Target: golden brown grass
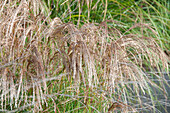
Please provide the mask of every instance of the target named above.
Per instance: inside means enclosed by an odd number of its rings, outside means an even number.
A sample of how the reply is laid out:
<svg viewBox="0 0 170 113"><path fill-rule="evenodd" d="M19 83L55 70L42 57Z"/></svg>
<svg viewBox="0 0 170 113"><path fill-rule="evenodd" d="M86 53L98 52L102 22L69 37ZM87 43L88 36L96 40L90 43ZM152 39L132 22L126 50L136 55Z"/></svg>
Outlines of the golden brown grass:
<svg viewBox="0 0 170 113"><path fill-rule="evenodd" d="M1 111L13 110L14 111L24 110L45 111L50 109L48 100L52 98L53 108L55 112L61 112L58 106L61 104L64 105L70 101L79 100L84 106L80 105L78 109L86 109L88 112L88 108L90 105L93 110L98 111L95 106L101 103L103 104L101 111L108 112L112 111L117 108L123 109L124 112L132 111L136 111L138 107L144 107L139 95L140 93L144 94L149 92L150 97L152 101L152 107L154 103L150 89L149 84L159 88L164 92L164 89L154 84L144 72L146 68L143 67L144 62L149 64L151 68L156 68L160 70L168 69L168 62L169 58L161 49L152 37L146 37L143 35L123 33L112 26L106 24L113 21L109 20L99 23L85 23L81 28L77 28L73 23L63 23L59 18L49 19L50 12L45 7L44 3L39 0L30 0L26 1L14 0L10 2L7 0L0 2L0 74L0 107ZM137 23L129 29L127 31L137 28L142 28L144 27L154 33L154 30L147 24ZM58 96L71 97L71 99L60 101L59 104L54 101ZM134 99L138 102L139 106L135 106L135 103L129 104L133 94L138 96ZM73 95L66 95L70 92L73 92ZM52 90L56 87L55 91Z"/></svg>

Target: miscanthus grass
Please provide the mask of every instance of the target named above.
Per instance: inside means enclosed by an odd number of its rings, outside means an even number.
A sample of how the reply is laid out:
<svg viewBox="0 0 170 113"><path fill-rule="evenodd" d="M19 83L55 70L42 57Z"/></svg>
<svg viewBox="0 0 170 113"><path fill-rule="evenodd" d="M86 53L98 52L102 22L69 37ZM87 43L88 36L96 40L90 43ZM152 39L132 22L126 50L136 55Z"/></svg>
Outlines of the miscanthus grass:
<svg viewBox="0 0 170 113"><path fill-rule="evenodd" d="M154 74L150 75L145 71L149 70L168 71L168 63L169 57L162 49L155 38L145 34L151 34L156 37L160 37L156 28L145 22L137 22L126 30L123 26L120 30L122 24L121 21L116 21L113 19L104 19L108 16L106 12L102 23L82 21L79 18L78 23L81 22L81 26L78 26L71 22L64 23L60 18L56 17L51 19L51 12L47 4L40 0L5 0L0 2L0 76L0 111L5 112L22 112L26 111L33 112L56 112L60 113L65 112L114 112L118 111L125 112L137 112L147 110L156 112L160 110L154 107L156 103L167 104L162 100L157 100L153 88L158 88L167 99L167 93L163 83L164 82L168 85L167 81L162 74ZM160 80L160 85L157 85L151 78L156 78ZM90 7L88 7L88 21L90 18ZM119 29L114 26L115 24L120 25ZM92 1L86 1L87 5ZM105 5L105 12L108 9ZM143 101L144 97L148 102Z"/></svg>

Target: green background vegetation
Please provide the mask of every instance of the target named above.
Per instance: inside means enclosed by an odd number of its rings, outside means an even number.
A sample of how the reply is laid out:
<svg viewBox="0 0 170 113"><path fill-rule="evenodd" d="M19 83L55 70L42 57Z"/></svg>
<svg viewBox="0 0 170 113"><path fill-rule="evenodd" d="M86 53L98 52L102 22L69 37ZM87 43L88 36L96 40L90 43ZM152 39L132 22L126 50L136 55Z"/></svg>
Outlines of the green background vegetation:
<svg viewBox="0 0 170 113"><path fill-rule="evenodd" d="M167 0L86 0L68 0L67 2L62 0L44 0L51 12L51 18L59 17L63 20L62 21L66 23L71 21L72 22L76 25L80 26L84 24L84 22L93 22L100 23L107 20L113 20L117 22L118 22L118 24L114 22L110 23L114 25L115 27L123 32L130 28L131 27L136 23L143 23L147 24L153 28L158 35L153 34L149 33L143 33L147 36L157 38L157 40L160 45L163 49L167 48L168 52L170 48L169 35L170 33L169 28L170 28L169 24L170 14L169 16L170 6L170 2ZM141 34L140 30L138 29L136 30L130 31L130 33Z"/></svg>

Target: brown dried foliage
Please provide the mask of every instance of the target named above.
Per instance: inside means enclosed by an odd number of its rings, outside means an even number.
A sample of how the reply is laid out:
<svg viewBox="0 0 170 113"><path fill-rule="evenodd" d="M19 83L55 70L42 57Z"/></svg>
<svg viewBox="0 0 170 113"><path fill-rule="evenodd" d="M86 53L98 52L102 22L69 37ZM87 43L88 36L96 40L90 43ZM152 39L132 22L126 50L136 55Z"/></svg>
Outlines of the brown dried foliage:
<svg viewBox="0 0 170 113"><path fill-rule="evenodd" d="M0 93L1 109L5 109L9 104L12 109L28 105L35 105L34 109L43 110L42 105L46 103L48 92L47 82L51 80L56 80L56 84L60 82L61 78L66 76L64 75L58 76L59 73L67 73L67 77L69 81L74 80L74 85L78 85L83 82L84 86L95 88L101 86L105 88L108 94L114 92L117 87L118 90L117 95L121 95L121 87L131 87L126 83L133 80L133 84L136 89L135 91L138 95L140 88L144 94L148 87L147 82L151 82L144 72L142 67L143 61L149 62L152 68L158 66L160 62L163 64L163 68L168 68L167 60L170 58L163 52L154 39L150 37L140 36L136 34L123 34L115 28L111 26L107 26L106 22L99 24L95 23L85 24L79 29L71 23L64 23L58 18L51 20L48 15L43 14L45 10L43 7L43 3L39 0L34 0L22 1L18 6L14 0L10 3L6 0L1 2L0 9L1 18L0 16ZM126 31L128 31L137 27L146 27L154 31L152 28L145 24L138 24ZM31 92L32 98L30 101L29 97L27 92ZM51 77L57 77L54 79Z"/></svg>

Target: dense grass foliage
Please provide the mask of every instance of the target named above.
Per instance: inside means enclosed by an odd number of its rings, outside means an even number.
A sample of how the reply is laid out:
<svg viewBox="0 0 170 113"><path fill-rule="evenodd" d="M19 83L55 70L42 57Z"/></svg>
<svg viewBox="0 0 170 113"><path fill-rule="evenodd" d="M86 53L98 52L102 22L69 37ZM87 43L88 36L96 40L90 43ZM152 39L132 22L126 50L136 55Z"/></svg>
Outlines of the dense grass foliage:
<svg viewBox="0 0 170 113"><path fill-rule="evenodd" d="M168 100L168 96L165 84L169 86L168 81L164 77L163 72L169 73L168 60L169 62L169 26L168 24L169 20L168 13L169 9L168 2L154 0L150 2L142 0L135 1L107 0L43 0L5 0L0 2L0 80L0 111L5 112L22 112L26 111L33 112L53 112L57 113L70 112L84 113L99 112L139 112L150 111L159 112L156 105L164 105L169 106ZM165 100L156 99L158 94L164 96ZM153 81L158 79L159 83Z"/></svg>
<svg viewBox="0 0 170 113"><path fill-rule="evenodd" d="M148 32L148 29L142 28L142 30L136 29L138 30L134 29L128 33L132 33L139 34L144 33L142 34L149 37L151 36L157 39L158 44L165 50L169 53L170 46L169 40L168 40L170 32L169 31L169 18L170 2L167 0L147 0L149 1L143 0L71 0L67 1L61 0L44 0L51 12L52 14L49 16L52 18L59 17L63 20L62 21L66 23L70 21L74 23L76 25L81 26L86 22L95 22L100 23L106 20L115 20L110 23L115 27L115 28L123 32L124 32L132 26L137 23L143 23L147 24L153 28L154 28L155 32ZM156 33L157 35L154 34Z"/></svg>

